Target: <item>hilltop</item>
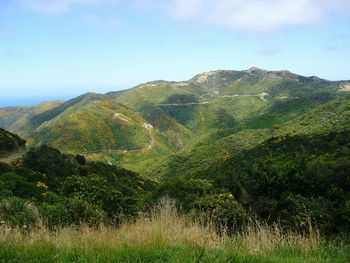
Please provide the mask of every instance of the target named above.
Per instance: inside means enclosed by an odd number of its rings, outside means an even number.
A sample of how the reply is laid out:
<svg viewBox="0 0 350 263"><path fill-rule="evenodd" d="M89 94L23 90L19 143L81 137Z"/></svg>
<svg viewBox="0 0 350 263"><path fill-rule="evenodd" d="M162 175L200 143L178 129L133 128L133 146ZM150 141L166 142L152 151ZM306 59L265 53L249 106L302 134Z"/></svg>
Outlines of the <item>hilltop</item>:
<svg viewBox="0 0 350 263"><path fill-rule="evenodd" d="M84 153L90 159L107 161L120 164L133 170L147 172L144 167L152 166L151 171L164 160L176 155L185 156L209 144L218 145L225 154L218 153L218 159L223 157L238 148L232 142L243 135L248 144L255 144L271 136L272 133L288 133L302 116L315 123L312 119L317 116L313 112L327 110L324 105L333 105L349 97L347 89L349 81L330 81L314 77L305 77L286 71L271 71L255 68L241 71L221 70L202 73L186 81L177 82L167 81L154 81L139 85L131 89L103 94L88 93L62 103L48 103L30 108L6 108L0 110L0 126L18 134L25 138L29 145L37 145L47 144L68 153ZM308 130L312 130L314 125L309 125ZM155 161L161 157L161 162Z"/></svg>

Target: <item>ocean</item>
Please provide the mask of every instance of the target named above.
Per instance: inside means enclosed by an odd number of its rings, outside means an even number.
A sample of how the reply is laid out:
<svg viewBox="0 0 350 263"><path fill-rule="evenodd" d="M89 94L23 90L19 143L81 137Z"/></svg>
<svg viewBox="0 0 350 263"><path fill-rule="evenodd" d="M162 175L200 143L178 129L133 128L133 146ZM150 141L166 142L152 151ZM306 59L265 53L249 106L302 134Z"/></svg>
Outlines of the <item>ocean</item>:
<svg viewBox="0 0 350 263"><path fill-rule="evenodd" d="M65 101L73 97L66 97L58 96L56 97L35 97L29 98L31 97L21 98L1 98L0 96L0 108L6 107L25 106L34 106L43 102L52 101Z"/></svg>

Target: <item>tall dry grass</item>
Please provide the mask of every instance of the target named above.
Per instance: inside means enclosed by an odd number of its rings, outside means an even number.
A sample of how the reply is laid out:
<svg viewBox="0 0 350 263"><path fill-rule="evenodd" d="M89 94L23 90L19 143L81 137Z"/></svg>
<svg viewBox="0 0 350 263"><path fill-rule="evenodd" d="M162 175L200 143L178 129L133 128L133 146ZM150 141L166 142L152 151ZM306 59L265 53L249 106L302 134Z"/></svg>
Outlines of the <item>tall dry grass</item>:
<svg viewBox="0 0 350 263"><path fill-rule="evenodd" d="M209 249L233 249L250 254L271 252L279 248L296 248L302 251L307 252L320 246L322 240L316 231L306 235L302 235L297 233L291 232L286 233L277 225L270 227L266 225L253 222L240 233L233 236L229 236L224 233L218 234L213 225L205 225L180 215L177 210L174 202L168 199L163 199L149 214L142 216L134 222L123 222L119 228L113 228L102 225L96 228L92 228L85 225L77 227L67 227L51 231L42 225L30 231L23 231L23 229L9 229L4 226L0 227L0 242L16 244L29 244L43 243L60 248L73 248L77 247L85 249L96 246L106 246L121 249L126 246L137 247L151 246L154 245L167 247L175 244L180 245L197 245Z"/></svg>

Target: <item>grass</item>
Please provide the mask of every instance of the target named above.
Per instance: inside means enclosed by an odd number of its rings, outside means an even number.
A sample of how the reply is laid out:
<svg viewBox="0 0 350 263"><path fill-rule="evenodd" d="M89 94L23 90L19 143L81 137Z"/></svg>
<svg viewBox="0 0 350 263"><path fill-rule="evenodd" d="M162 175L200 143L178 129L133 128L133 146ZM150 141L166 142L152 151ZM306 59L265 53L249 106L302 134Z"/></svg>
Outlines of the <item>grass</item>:
<svg viewBox="0 0 350 263"><path fill-rule="evenodd" d="M350 247L345 244L334 245L326 242L315 232L308 235L301 235L293 232L283 233L279 227L272 227L256 224L247 228L239 234L231 237L225 234L218 235L211 226L205 226L178 214L173 203L166 201L153 210L151 214L142 216L134 222L125 222L118 228L111 228L104 226L93 228L86 226L61 228L54 231L49 231L44 227L38 227L30 231L22 231L18 229L10 230L4 226L0 229L0 262L243 262L328 262L350 262Z"/></svg>

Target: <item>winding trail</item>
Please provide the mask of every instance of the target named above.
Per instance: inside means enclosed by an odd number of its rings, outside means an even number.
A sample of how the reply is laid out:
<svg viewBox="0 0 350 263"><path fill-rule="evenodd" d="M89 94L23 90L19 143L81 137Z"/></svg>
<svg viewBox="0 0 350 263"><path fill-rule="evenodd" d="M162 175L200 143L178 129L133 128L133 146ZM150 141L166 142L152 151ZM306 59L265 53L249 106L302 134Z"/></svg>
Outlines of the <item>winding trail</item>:
<svg viewBox="0 0 350 263"><path fill-rule="evenodd" d="M203 97L208 97L208 96L220 98L228 98L247 97L257 97L265 102L269 101L265 98L272 95L265 92L260 93L262 94L257 94L247 95L243 94L223 95L218 95L217 91L213 93L207 93L200 96ZM213 101L205 101L204 102L200 102L180 103L165 103L157 104L160 106L185 106L198 105L202 105L214 103ZM278 96L275 98L286 99L297 99L300 97ZM350 86L347 86L348 90L349 92L350 90Z"/></svg>
<svg viewBox="0 0 350 263"><path fill-rule="evenodd" d="M97 151L85 152L85 154L90 154L113 153L128 153L137 152L141 151L145 149L150 149L154 147L155 143L154 134L154 128L151 124L147 123L143 123L141 126L149 132L150 140L145 147L141 147L136 149L129 150L115 149L109 149L101 150ZM244 94L223 95L219 95L219 91L214 91L214 93L209 93L201 95L201 97L210 96L221 98L226 98L249 97L257 97L265 102L267 102L266 96L267 97L271 95L263 91L261 94L244 95ZM204 105L213 103L213 101L205 101L201 102L177 103L165 103L157 104L160 106L181 106L200 105ZM136 123L122 116L124 115L116 112L112 117L112 119L118 119L130 124L134 124ZM276 98L285 99L296 99L300 97L294 97L282 96ZM346 86L350 90L350 86Z"/></svg>
<svg viewBox="0 0 350 263"><path fill-rule="evenodd" d="M150 149L154 146L155 142L153 134L154 127L151 124L145 123L144 122L143 127L149 131L149 133L151 140L148 144L147 148Z"/></svg>
<svg viewBox="0 0 350 263"><path fill-rule="evenodd" d="M344 84L342 87L341 91L350 92L350 84Z"/></svg>
<svg viewBox="0 0 350 263"><path fill-rule="evenodd" d="M153 136L153 132L154 128L151 124L147 123L143 123L142 126L145 129L149 132L150 140L146 147L138 149L136 150L141 150L146 148L150 148L149 149L153 147L155 143L155 141ZM136 123L128 119L121 114L117 112L112 117L112 119L117 119L121 120L130 124L134 124ZM132 151L136 151L134 150L123 150L128 152Z"/></svg>
<svg viewBox="0 0 350 263"><path fill-rule="evenodd" d="M194 105L202 105L211 103L213 102L204 101L206 102L199 102L183 103L177 103L161 104L157 104L160 106L179 106Z"/></svg>
<svg viewBox="0 0 350 263"><path fill-rule="evenodd" d="M241 94L227 95L218 95L218 92L214 92L216 93L209 93L201 95L201 97L210 96L221 98L227 98L246 97L257 97L266 102L267 102L266 97L271 95L265 92L264 92L260 94L246 95ZM160 106L184 106L197 105L201 105L210 104L214 102L212 101L206 101L202 102L198 102L182 103L169 103L157 104Z"/></svg>
<svg viewBox="0 0 350 263"><path fill-rule="evenodd" d="M112 118L113 119L119 119L130 124L132 124L134 123L129 120L123 117L122 117L120 113L115 113Z"/></svg>
<svg viewBox="0 0 350 263"><path fill-rule="evenodd" d="M107 153L112 154L129 153L138 152L147 149L151 149L155 146L155 141L153 133L154 129L153 125L152 125L148 123L143 123L142 126L145 129L149 132L150 140L146 145L145 147L142 147L130 150L116 149L108 149L93 151L84 152L84 154L89 155L105 154ZM122 117L119 113L115 113L112 118L113 119L119 119L126 122L131 124L135 124L135 122L133 122Z"/></svg>

